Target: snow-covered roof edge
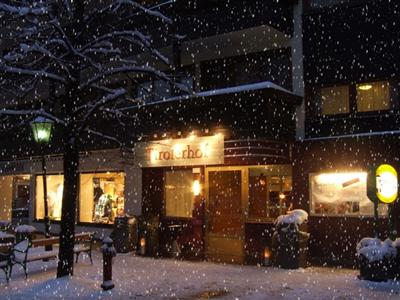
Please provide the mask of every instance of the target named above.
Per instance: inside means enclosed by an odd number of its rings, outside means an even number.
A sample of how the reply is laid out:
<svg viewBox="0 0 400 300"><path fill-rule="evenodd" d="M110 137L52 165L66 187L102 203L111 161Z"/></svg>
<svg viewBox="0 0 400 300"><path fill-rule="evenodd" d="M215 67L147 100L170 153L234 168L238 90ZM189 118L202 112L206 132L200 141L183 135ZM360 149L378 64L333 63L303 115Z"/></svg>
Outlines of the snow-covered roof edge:
<svg viewBox="0 0 400 300"><path fill-rule="evenodd" d="M176 96L144 104L143 106L149 106L159 104L167 103L177 101L186 100L195 98L199 98L215 96L222 95L233 94L243 92L256 91L260 90L269 89L288 94L289 95L300 99L302 97L297 95L292 92L270 81L265 81L261 82L254 83L241 85L237 86L211 90L198 92L186 95ZM125 109L128 110L132 108L136 108L137 106L133 107L129 107Z"/></svg>

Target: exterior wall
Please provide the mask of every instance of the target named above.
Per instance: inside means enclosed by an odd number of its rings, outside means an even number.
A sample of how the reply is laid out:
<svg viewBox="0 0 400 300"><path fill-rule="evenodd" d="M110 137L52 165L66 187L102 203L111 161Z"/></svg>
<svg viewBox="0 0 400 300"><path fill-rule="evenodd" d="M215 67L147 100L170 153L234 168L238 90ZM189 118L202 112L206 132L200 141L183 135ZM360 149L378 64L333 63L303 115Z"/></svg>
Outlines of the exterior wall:
<svg viewBox="0 0 400 300"><path fill-rule="evenodd" d="M323 172L358 171L367 171L369 166L388 163L398 167L400 141L400 137L396 135L380 135L376 136L353 138L335 138L319 140L308 140L298 143L294 150L293 179L293 195L296 207L310 211L310 197L309 174ZM311 215L309 219L309 230L311 234L310 247L310 255L317 261L355 265L357 261L355 255L357 242L362 238L373 235L373 217L341 216L319 217ZM381 238L387 239L388 222L387 218L379 218L379 233ZM396 203L394 207L395 223L396 229L400 229L398 220L400 203Z"/></svg>

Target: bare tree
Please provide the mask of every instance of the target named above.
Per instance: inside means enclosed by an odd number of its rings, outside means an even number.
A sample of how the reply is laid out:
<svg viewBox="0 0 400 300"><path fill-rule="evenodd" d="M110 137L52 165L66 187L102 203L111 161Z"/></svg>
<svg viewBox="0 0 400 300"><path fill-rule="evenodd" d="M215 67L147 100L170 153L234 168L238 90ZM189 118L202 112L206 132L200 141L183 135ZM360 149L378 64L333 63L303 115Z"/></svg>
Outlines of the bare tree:
<svg viewBox="0 0 400 300"><path fill-rule="evenodd" d="M37 116L42 116L53 120L62 133L64 164L64 188L62 206L59 259L57 277L73 275L73 254L76 211L78 192L79 138L96 135L116 142L120 141L112 134L106 134L97 128L90 128L101 116L111 116L118 120L128 117L122 108L138 104L139 100L129 96L125 87L112 84L115 78L136 78L139 73L164 80L180 88L167 73L161 71L148 62L150 58L169 67L169 60L153 46L153 37L144 31L147 23L159 24L157 40L167 39L166 34L171 27L172 21L158 10L159 6L150 8L131 0L104 1L63 0L19 1L0 2L0 20L3 25L3 40L9 39L8 51L0 57L0 94L9 100L1 106L0 116L8 129L25 124ZM51 97L42 96L48 89L52 90Z"/></svg>

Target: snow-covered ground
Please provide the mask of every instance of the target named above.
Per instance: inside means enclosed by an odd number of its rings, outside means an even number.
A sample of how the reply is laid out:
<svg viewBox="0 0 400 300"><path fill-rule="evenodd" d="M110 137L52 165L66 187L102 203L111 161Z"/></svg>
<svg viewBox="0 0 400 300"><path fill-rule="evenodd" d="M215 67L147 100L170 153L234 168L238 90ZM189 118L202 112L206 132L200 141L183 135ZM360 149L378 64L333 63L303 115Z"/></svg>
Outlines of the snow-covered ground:
<svg viewBox="0 0 400 300"><path fill-rule="evenodd" d="M29 275L26 281L22 271L18 266L13 272L12 280L7 284L2 273L0 275L0 299L188 299L207 299L211 298L234 299L388 299L400 299L400 282L375 283L357 280L357 270L326 268L311 268L293 271L267 267L229 265L217 264L206 262L192 262L169 259L157 259L138 257L131 254L120 254L115 258L113 269L115 288L110 291L103 292L100 287L102 278L101 259L101 254L96 251L93 267L86 257L75 265L75 274L72 278L55 279L56 269L56 262L34 262L29 265Z"/></svg>

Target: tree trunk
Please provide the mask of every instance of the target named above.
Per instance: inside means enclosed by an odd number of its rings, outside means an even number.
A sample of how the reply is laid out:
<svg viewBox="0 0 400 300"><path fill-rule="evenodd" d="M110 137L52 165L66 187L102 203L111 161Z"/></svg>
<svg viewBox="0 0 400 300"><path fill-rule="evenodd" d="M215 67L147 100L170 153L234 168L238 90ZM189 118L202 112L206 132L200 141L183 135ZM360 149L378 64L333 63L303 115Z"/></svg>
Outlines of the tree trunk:
<svg viewBox="0 0 400 300"><path fill-rule="evenodd" d="M73 251L75 239L74 237L75 231L76 208L78 196L78 183L79 153L75 137L70 137L72 136L67 134L68 138L65 143L66 143L64 151L64 184L62 204L62 212L61 223L60 238L59 259L57 273L57 277L73 275L73 271L74 255Z"/></svg>

